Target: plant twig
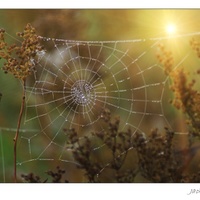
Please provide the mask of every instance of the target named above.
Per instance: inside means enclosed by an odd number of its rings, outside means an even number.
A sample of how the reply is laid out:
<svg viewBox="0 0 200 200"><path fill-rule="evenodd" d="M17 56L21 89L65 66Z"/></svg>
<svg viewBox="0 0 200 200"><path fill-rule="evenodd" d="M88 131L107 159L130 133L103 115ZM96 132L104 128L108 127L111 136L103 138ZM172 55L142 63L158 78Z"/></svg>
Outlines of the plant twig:
<svg viewBox="0 0 200 200"><path fill-rule="evenodd" d="M21 105L20 111L17 124L17 128L15 136L13 140L14 140L14 181L16 184L17 180L17 144L19 133L21 122L24 110L25 104L25 81L26 83L25 79L21 81L23 81L23 93Z"/></svg>

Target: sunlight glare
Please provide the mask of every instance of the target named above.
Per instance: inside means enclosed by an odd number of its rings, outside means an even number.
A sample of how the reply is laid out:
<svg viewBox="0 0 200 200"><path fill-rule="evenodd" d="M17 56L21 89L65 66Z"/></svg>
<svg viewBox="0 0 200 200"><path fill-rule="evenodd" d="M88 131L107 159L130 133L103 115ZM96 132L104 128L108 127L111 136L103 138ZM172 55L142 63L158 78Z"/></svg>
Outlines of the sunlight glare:
<svg viewBox="0 0 200 200"><path fill-rule="evenodd" d="M177 30L176 27L176 25L174 24L168 24L166 27L166 32L171 35L171 34L175 34Z"/></svg>

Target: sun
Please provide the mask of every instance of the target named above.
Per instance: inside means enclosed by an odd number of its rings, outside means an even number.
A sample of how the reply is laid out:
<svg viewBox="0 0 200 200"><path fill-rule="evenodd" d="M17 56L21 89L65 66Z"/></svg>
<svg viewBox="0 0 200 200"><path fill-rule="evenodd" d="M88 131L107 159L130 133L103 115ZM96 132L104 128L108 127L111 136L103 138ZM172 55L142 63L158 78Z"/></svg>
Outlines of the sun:
<svg viewBox="0 0 200 200"><path fill-rule="evenodd" d="M166 29L167 34L171 35L176 33L177 32L177 28L176 25L171 23L172 24L168 24L165 29Z"/></svg>

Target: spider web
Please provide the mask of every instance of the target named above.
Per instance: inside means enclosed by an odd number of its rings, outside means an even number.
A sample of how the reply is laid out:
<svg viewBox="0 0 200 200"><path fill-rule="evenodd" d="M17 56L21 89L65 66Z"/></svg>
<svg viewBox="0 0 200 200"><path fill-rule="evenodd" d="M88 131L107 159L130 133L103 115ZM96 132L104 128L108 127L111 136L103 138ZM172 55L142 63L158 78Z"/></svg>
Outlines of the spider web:
<svg viewBox="0 0 200 200"><path fill-rule="evenodd" d="M119 41L76 41L50 38L40 37L46 50L38 52L37 59L32 61L35 65L35 69L32 77L27 80L26 91L26 110L24 123L24 127L33 127L38 129L38 131L22 132L19 144L18 165L26 164L35 161L61 161L67 163L76 164L66 148L66 135L63 129L70 129L74 128L78 132L80 136L89 135L93 131L102 131L104 128L101 122L103 110L107 109L111 111L112 116L120 116L120 129L125 131L130 127L134 135L137 131L148 135L149 129L156 127L160 129L173 126L170 117L171 106L168 101L171 96L169 88L169 77L164 73L164 69L157 60L156 55L159 43L164 43L173 50L174 40L178 43L179 47L178 53L176 52L175 68L187 63L192 51L189 47L189 38L200 33L191 33L193 34L179 36L172 38L157 38ZM101 147L94 147L94 151L99 148ZM180 49L180 44L184 47ZM186 43L185 38L188 39Z"/></svg>

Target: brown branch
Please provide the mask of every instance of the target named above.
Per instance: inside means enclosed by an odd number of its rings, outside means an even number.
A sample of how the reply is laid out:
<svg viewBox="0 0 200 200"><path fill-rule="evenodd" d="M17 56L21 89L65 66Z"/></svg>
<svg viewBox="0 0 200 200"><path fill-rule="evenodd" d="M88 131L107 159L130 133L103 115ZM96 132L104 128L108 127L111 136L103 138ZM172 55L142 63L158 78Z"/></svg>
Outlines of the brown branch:
<svg viewBox="0 0 200 200"><path fill-rule="evenodd" d="M19 133L21 122L24 110L25 104L25 84L26 80L25 79L21 81L23 81L23 93L21 105L20 111L17 124L17 128L15 136L13 140L14 140L14 181L16 184L17 180L17 144Z"/></svg>

